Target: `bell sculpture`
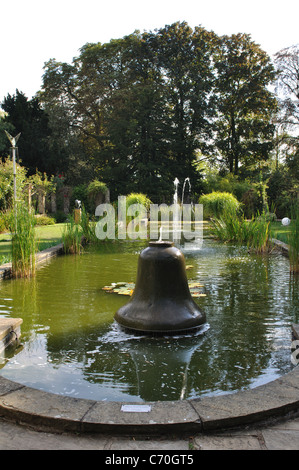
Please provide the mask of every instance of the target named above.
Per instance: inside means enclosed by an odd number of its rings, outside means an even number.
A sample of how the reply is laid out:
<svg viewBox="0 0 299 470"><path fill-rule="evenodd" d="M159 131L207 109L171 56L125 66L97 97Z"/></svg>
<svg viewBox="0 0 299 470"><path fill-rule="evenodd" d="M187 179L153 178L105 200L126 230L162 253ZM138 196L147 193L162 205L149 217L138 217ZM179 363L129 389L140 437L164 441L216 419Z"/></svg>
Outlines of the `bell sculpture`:
<svg viewBox="0 0 299 470"><path fill-rule="evenodd" d="M184 255L172 242L166 241L149 242L149 246L140 253L138 264L137 278L134 292L129 303L120 308L115 315L115 320L122 326L128 329L148 333L182 333L197 328L206 322L205 314L201 312L191 296L187 280Z"/></svg>

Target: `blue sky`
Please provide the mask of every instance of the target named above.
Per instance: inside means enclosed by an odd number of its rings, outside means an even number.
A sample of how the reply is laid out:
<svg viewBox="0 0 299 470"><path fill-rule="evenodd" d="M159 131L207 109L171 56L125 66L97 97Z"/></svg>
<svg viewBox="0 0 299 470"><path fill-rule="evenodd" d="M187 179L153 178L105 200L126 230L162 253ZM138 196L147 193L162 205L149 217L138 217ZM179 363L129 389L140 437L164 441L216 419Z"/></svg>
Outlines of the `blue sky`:
<svg viewBox="0 0 299 470"><path fill-rule="evenodd" d="M299 0L285 0L281 2L273 2L273 0L200 0L119 0L53 0L49 2L38 0L15 0L11 3L5 0L1 5L1 34L0 57L1 68L0 83L0 100L9 93L14 95L16 87L30 98L40 89L44 63L51 58L61 61L71 62L73 57L78 55L79 48L88 42L108 42L113 38L120 38L136 30L145 31L153 30L178 21L185 21L192 27L199 25L220 35L242 32L251 34L252 39L271 55L283 48L299 43L299 31L298 27L299 7Z"/></svg>

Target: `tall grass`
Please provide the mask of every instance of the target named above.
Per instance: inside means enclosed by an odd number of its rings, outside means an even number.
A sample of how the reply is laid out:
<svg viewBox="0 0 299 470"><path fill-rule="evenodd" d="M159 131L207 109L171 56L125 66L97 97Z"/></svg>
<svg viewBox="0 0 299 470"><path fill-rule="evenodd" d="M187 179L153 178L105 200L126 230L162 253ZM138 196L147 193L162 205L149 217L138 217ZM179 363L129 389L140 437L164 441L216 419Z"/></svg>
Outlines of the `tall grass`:
<svg viewBox="0 0 299 470"><path fill-rule="evenodd" d="M254 217L249 221L247 221L247 230L248 228L247 237L247 245L250 250L253 250L259 253L264 253L270 251L272 248L270 230L270 221L266 218L264 212L262 215L258 215L255 219Z"/></svg>
<svg viewBox="0 0 299 470"><path fill-rule="evenodd" d="M220 218L215 218L211 220L212 228L212 232L215 237L223 241L236 243L242 245L247 245L249 249L259 253L263 253L268 251L271 249L270 236L270 231L269 227L270 223L263 214L249 220L245 219L244 215L238 215L232 207L225 207Z"/></svg>
<svg viewBox="0 0 299 470"><path fill-rule="evenodd" d="M76 223L73 216L69 214L69 220L64 227L62 234L62 240L64 247L64 252L68 254L80 254L83 248L81 243L82 237L82 230L80 225Z"/></svg>
<svg viewBox="0 0 299 470"><path fill-rule="evenodd" d="M95 233L95 228L96 224L95 220L90 220L90 218L89 213L87 213L84 206L82 206L81 213L80 222L80 226L82 230L82 234L87 244L88 243L95 243L99 241Z"/></svg>
<svg viewBox="0 0 299 470"><path fill-rule="evenodd" d="M35 223L36 223L34 215L23 202L19 202L14 207L9 216L9 227L12 237L11 249L12 259L12 277L28 277L35 274L35 257L37 246L35 231Z"/></svg>
<svg viewBox="0 0 299 470"><path fill-rule="evenodd" d="M290 267L290 271L293 273L299 273L299 202L292 209L291 214L291 218L290 231L288 234L289 253Z"/></svg>

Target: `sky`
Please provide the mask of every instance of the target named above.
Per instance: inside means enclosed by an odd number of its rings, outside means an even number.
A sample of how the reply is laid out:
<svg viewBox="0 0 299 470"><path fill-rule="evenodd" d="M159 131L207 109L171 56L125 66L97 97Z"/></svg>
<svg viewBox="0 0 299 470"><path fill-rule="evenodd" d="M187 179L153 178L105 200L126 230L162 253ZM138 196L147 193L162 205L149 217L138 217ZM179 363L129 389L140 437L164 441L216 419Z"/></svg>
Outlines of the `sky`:
<svg viewBox="0 0 299 470"><path fill-rule="evenodd" d="M0 9L1 15L0 72L0 103L7 94L14 95L17 89L22 92L30 99L41 89L44 63L53 57L58 61L71 63L74 57L79 56L79 49L86 43L105 43L132 33L136 30L142 31L153 31L178 21L185 21L193 28L199 25L210 31L214 31L217 35L244 33L250 34L253 41L271 56L279 50L299 43L298 19L299 15L299 0L291 0L276 1L270 0L177 0L93 0L52 0L48 2L41 0L2 0Z"/></svg>

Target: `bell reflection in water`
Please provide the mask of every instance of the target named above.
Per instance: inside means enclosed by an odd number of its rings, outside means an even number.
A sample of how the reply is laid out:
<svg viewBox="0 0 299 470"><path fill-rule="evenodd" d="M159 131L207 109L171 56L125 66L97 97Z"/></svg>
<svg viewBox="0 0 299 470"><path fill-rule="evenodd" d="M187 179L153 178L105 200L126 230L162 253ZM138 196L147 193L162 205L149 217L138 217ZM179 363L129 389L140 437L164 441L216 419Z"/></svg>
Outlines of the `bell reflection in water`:
<svg viewBox="0 0 299 470"><path fill-rule="evenodd" d="M171 400L184 400L188 394L188 375L189 367L193 354L201 345L204 338L204 333L198 336L188 337L179 336L176 340L176 346L173 348L173 337L167 337L156 339L152 338L145 342L145 338L142 339L142 343L137 344L132 341L129 350L130 355L135 365L138 390L138 394L141 399L145 401L152 401L164 399Z"/></svg>
<svg viewBox="0 0 299 470"><path fill-rule="evenodd" d="M150 333L182 333L197 328L206 322L206 318L192 298L189 288L186 273L184 256L180 250L174 246L172 242L164 241L150 242L148 247L141 252L139 258L136 284L134 293L130 302L118 310L115 315L115 320L122 326L131 330Z"/></svg>

